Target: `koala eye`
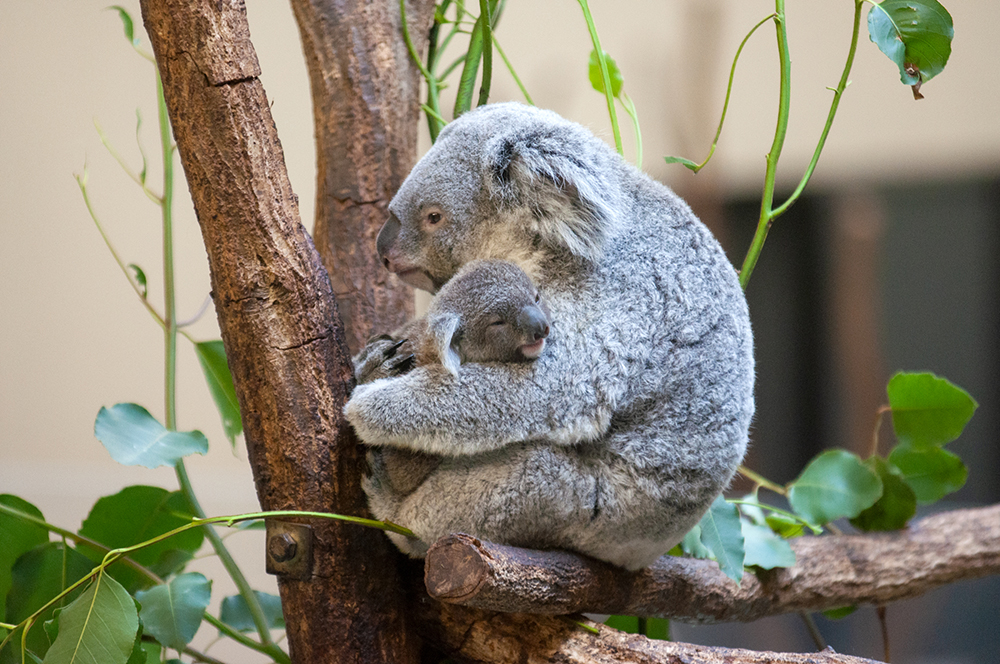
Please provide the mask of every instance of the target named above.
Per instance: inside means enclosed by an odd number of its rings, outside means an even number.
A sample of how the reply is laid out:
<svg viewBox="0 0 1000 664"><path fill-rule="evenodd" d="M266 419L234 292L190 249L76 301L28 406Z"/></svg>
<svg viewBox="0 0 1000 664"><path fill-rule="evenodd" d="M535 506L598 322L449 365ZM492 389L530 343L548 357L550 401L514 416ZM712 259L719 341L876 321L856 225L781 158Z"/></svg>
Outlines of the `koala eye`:
<svg viewBox="0 0 1000 664"><path fill-rule="evenodd" d="M441 212L430 212L427 216L427 220L429 224L434 225L441 221Z"/></svg>
<svg viewBox="0 0 1000 664"><path fill-rule="evenodd" d="M495 319L488 324L492 327L502 326L506 322L502 319Z"/></svg>

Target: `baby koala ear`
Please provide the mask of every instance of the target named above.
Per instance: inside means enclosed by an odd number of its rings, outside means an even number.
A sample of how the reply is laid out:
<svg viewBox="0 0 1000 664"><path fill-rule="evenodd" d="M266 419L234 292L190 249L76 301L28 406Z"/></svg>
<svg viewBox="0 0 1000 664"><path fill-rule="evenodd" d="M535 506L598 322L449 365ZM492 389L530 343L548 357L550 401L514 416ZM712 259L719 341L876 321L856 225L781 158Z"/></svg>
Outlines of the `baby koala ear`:
<svg viewBox="0 0 1000 664"><path fill-rule="evenodd" d="M457 351L458 333L461 320L459 315L455 313L443 313L439 314L428 314L427 332L432 342L433 350L442 366L452 374L457 376L459 367L461 363L461 359Z"/></svg>

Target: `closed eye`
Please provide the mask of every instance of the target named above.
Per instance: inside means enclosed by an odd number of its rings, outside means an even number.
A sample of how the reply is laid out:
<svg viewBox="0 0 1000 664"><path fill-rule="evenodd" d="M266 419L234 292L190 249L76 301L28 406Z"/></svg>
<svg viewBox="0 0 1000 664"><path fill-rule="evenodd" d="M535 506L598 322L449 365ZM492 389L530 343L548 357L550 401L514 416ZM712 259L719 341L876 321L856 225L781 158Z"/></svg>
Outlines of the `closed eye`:
<svg viewBox="0 0 1000 664"><path fill-rule="evenodd" d="M498 319L493 321L488 325L493 326L501 326L505 324L505 321L502 319Z"/></svg>

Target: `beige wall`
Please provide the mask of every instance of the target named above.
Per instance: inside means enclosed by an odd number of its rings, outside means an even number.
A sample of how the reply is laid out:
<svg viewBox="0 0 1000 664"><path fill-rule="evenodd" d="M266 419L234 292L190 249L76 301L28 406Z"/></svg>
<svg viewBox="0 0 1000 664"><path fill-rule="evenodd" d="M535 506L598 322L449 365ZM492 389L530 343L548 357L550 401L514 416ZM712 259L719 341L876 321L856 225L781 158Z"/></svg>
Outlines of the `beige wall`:
<svg viewBox="0 0 1000 664"><path fill-rule="evenodd" d="M104 151L91 122L96 118L128 161L135 165L134 108L143 109L143 142L151 159L156 155L155 100L150 65L129 50L114 12L103 11L106 0L0 1L0 346L0 492L16 493L38 505L51 521L76 529L95 498L136 482L175 487L172 472L118 467L91 434L99 407L134 400L162 418L160 330L136 301L87 214L73 176L88 164L93 205L124 258L145 267L154 303L161 302L158 213ZM1000 6L993 0L950 0L957 32L954 54L945 73L925 87L926 99L916 104L889 61L863 35L853 78L815 181L820 187L857 181L975 173L997 174L1000 169L1000 90L991 79L998 55L994 31L1000 23ZM652 0L628 3L593 0L593 11L606 48L619 62L643 124L647 170L683 189L693 176L661 162L666 153L701 158L714 131L730 59L745 30L773 8L766 0ZM610 141L603 101L585 82L589 40L576 3L569 0L510 1L498 35L537 103L588 125ZM312 220L314 155L308 86L296 29L287 4L276 0L248 0L253 37L304 219ZM849 3L788 2L794 70L793 115L781 172L783 181L794 179L812 151L845 56L849 37ZM729 123L712 169L727 188L756 189L775 118L776 74L773 31L765 28L747 48L734 94ZM189 343L180 342L180 426L204 430L213 444L208 457L191 459L188 467L208 512L221 515L257 507L243 449L230 453ZM177 233L179 312L183 318L196 311L209 291L207 268L194 217L182 185L178 196ZM257 541L239 551L259 588L274 588L263 572ZM493 99L519 98L516 87L502 72L495 81ZM201 340L218 336L211 312L190 331ZM215 598L232 592L216 572ZM628 156L632 157L630 131L623 117ZM153 189L159 189L157 169L152 168ZM138 19L137 2L126 2Z"/></svg>

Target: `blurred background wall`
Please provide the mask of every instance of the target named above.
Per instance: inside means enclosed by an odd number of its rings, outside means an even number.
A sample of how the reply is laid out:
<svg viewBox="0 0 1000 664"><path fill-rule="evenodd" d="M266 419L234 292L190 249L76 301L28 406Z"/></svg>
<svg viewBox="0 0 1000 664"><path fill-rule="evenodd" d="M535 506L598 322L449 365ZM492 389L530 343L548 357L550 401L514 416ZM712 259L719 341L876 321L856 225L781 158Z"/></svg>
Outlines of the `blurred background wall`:
<svg viewBox="0 0 1000 664"><path fill-rule="evenodd" d="M863 34L850 85L808 194L776 223L748 291L758 357L758 410L748 464L777 481L789 482L816 451L834 445L865 451L887 378L898 369L935 371L969 390L981 406L962 438L951 446L971 468L967 487L949 499L949 507L1000 499L1000 382L1000 90L990 78L1000 55L995 38L1000 6L992 0L949 0L957 32L948 68L922 89L927 98L916 103L894 67ZM162 419L162 334L129 289L88 215L73 175L87 173L95 211L124 259L144 267L153 302L162 302L158 212L101 146L94 121L137 171L135 112L140 108L152 189L159 190L154 78L151 67L125 43L118 17L97 0L0 1L0 493L15 493L39 506L50 521L75 530L96 499L133 483L177 487L172 471L119 467L92 436L94 418L101 405L137 401ZM747 29L774 9L766 0L594 0L592 9L605 49L616 58L642 123L645 170L686 197L739 263L752 233L776 113L777 67L773 30L765 27L748 45L739 66L729 117L714 161L697 176L662 159L665 154L702 159L714 134L732 55ZM497 35L537 105L554 109L612 142L604 101L586 81L590 40L577 3L569 0L509 1ZM851 3L791 1L788 10L793 70L792 118L779 172L779 199L795 185L816 144L850 41ZM999 646L1000 585L994 580L963 584L888 609L896 662L990 662ZM247 0L252 35L305 225L312 227L315 167L310 96L297 30L286 2ZM209 514L253 511L257 505L243 448L229 449L190 345L181 340L179 426L204 430L213 444L209 455L188 461L189 472ZM207 262L182 176L178 178L176 245L180 318L194 315L209 293ZM751 626L675 627L679 639L766 649L809 650L811 643L795 617L771 619ZM843 622L819 625L837 651L875 657L882 651L873 610L865 608ZM274 581L264 574L260 534L242 533L230 539L256 587L273 591ZM498 60L491 100L521 99L519 91ZM215 578L214 601L233 592L213 558L195 564ZM218 338L212 312L187 329L198 339ZM621 114L627 159L636 155L626 117ZM138 2L124 3L139 21Z"/></svg>

